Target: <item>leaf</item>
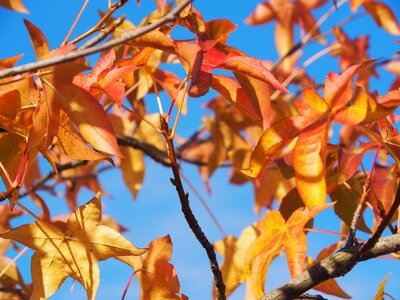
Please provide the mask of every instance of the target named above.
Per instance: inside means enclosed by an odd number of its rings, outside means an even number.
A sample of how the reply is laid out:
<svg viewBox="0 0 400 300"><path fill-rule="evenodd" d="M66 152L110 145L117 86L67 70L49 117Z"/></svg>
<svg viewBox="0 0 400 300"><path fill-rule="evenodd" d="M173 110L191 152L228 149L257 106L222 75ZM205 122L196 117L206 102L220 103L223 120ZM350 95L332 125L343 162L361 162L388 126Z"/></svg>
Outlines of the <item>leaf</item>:
<svg viewBox="0 0 400 300"><path fill-rule="evenodd" d="M0 270L5 270L3 269L8 268L2 276L0 280L1 283L3 288L7 289L7 287L13 288L17 285L19 285L22 289L24 291L28 294L30 293L30 289L29 288L25 283L20 272L14 262L10 259L6 257L2 256L0 258ZM13 298L1 297L4 299L15 299Z"/></svg>
<svg viewBox="0 0 400 300"><path fill-rule="evenodd" d="M260 214L262 208L265 207L271 209L275 199L280 203L282 200L294 186L294 180L289 180L285 179L278 168L274 168L270 169L267 168L262 172L260 176L253 181L255 199L254 206L254 210L256 214Z"/></svg>
<svg viewBox="0 0 400 300"><path fill-rule="evenodd" d="M261 117L259 113L253 107L252 99L238 81L230 77L221 75L213 75L211 87L218 92L234 105L244 114L250 118L258 122L260 121Z"/></svg>
<svg viewBox="0 0 400 300"><path fill-rule="evenodd" d="M250 177L256 177L260 175L263 169L277 158L283 148L287 145L306 127L309 122L305 117L299 116L295 116L277 122L275 123L263 133L251 155L249 167L250 168L241 170L241 172Z"/></svg>
<svg viewBox="0 0 400 300"><path fill-rule="evenodd" d="M323 121L316 124L306 131L300 134L295 146L293 153L293 164L295 171L296 186L303 201L308 208L312 208L314 206L320 206L324 204L326 200L325 165L326 155L326 144L329 127L327 121Z"/></svg>
<svg viewBox="0 0 400 300"><path fill-rule="evenodd" d="M172 256L172 244L170 236L166 234L166 236L153 240L148 246L148 250L140 259L136 257L116 257L119 259L131 265L136 271L137 277L140 284L141 290L139 299L142 300L179 300L187 300L188 298L182 294L178 278L175 267L169 262Z"/></svg>
<svg viewBox="0 0 400 300"><path fill-rule="evenodd" d="M75 75L87 69L85 59L78 59L61 65L46 68L43 72L45 75L40 76L44 91L44 95L43 104L39 103L38 113L35 117L37 125L35 125L36 136L46 136L42 148L46 149L52 142L57 133L59 127L60 111L62 110L68 115L78 128L81 136L97 150L111 155L121 156L112 127L102 107L94 97L84 90L72 84L73 79ZM60 55L75 49L74 46L68 45L50 52L48 44L43 34L36 26L25 20L26 26L30 34L38 59L50 56L55 56ZM36 138L34 138L34 143L38 143ZM32 148L40 145L29 146Z"/></svg>
<svg viewBox="0 0 400 300"><path fill-rule="evenodd" d="M248 226L243 230L238 239L232 236L228 236L223 240L217 241L214 245L215 249L224 259L220 267L226 288L226 296L229 297L241 283L241 278L243 274L243 270L247 254L250 246L257 237L258 234L254 226ZM213 294L215 300L216 298L216 291L214 287Z"/></svg>
<svg viewBox="0 0 400 300"><path fill-rule="evenodd" d="M265 275L272 259L280 253L282 249L286 248L286 252L288 265L292 277L299 275L303 270L303 266L306 255L307 246L305 233L303 231L307 222L315 217L319 213L334 204L328 204L311 209L305 208L300 208L295 211L286 222L279 211L270 211L266 213L263 219L258 222L256 226L261 234L252 245L247 256L246 267L246 276L251 276L251 284L254 298L258 298L264 295L264 289Z"/></svg>
<svg viewBox="0 0 400 300"><path fill-rule="evenodd" d="M379 287L379 288L373 299L374 300L382 300L386 299L384 298L385 290L384 292L386 282L389 277L392 274L390 273L386 275L384 279L380 282Z"/></svg>
<svg viewBox="0 0 400 300"><path fill-rule="evenodd" d="M337 177L331 179L335 181L335 188L329 192L332 201L336 203L334 207L334 212L346 225L350 227L355 212L359 203L359 198L357 194L356 194L346 186L343 184L337 185ZM347 182L351 187L360 194L362 193L362 185L363 183L360 178L353 177ZM371 231L366 224L365 219L363 214L361 214L359 221L357 225L357 229L361 230L368 233Z"/></svg>
<svg viewBox="0 0 400 300"><path fill-rule="evenodd" d="M66 155L73 159L80 160L94 160L103 159L107 157L107 156L88 147L85 141L80 134L73 125L69 117L65 114L61 114L60 119L57 135L57 146L59 146Z"/></svg>
<svg viewBox="0 0 400 300"><path fill-rule="evenodd" d="M60 107L64 110L76 125L83 138L97 150L106 153L118 156L122 156L116 140L112 126L105 112L102 107L89 93L73 85L64 85L58 89L58 94L63 101L60 103Z"/></svg>
<svg viewBox="0 0 400 300"><path fill-rule="evenodd" d="M351 9L353 12L357 11L358 7L365 2L368 2L372 0L350 0L350 5Z"/></svg>
<svg viewBox="0 0 400 300"><path fill-rule="evenodd" d="M25 7L22 2L22 0L0 0L0 5L6 8L14 10L18 12L25 13L29 13L29 12Z"/></svg>
<svg viewBox="0 0 400 300"><path fill-rule="evenodd" d="M116 57L115 52L112 48L108 53L101 57L94 67L91 74L85 75L79 74L73 78L73 83L76 85L91 93L99 101L104 92L120 106L125 96L125 83L120 79L128 72L138 67L135 65L131 65L122 63L122 65L116 65L113 67Z"/></svg>
<svg viewBox="0 0 400 300"><path fill-rule="evenodd" d="M0 59L0 66L5 68L9 68L13 67L16 62L23 56L23 54L19 54L12 57L9 57L4 59Z"/></svg>
<svg viewBox="0 0 400 300"><path fill-rule="evenodd" d="M220 43L225 44L231 32L237 29L238 26L234 24L228 19L214 19L216 20L211 20L205 23L205 32L210 40L215 40Z"/></svg>
<svg viewBox="0 0 400 300"><path fill-rule="evenodd" d="M383 3L374 1L369 1L362 3L365 9L373 18L378 26L382 27L388 32L394 35L400 35L400 28L395 16L390 7Z"/></svg>
<svg viewBox="0 0 400 300"><path fill-rule="evenodd" d="M361 64L351 66L347 69L340 75L336 73L332 72L328 73L325 83L324 95L326 103L333 109L332 111L333 113L344 107L351 99L352 96L351 81L357 72L373 63L375 61L368 61Z"/></svg>
<svg viewBox="0 0 400 300"><path fill-rule="evenodd" d="M10 176L14 179L17 174L18 170L23 153L25 149L25 139L22 137L16 134L8 132L0 132L0 160ZM8 188L10 185L5 175L1 169L0 171L1 177L5 186Z"/></svg>
<svg viewBox="0 0 400 300"><path fill-rule="evenodd" d="M25 136L28 134L32 121L31 121L33 113L34 108L31 106L24 106L21 97L21 92L16 89L9 89L11 90L0 91L0 105L1 109L0 114L0 127L23 136Z"/></svg>
<svg viewBox="0 0 400 300"><path fill-rule="evenodd" d="M166 5L166 2L168 1L164 0L156 0L157 7L159 12L162 13Z"/></svg>
<svg viewBox="0 0 400 300"><path fill-rule="evenodd" d="M253 297L258 298L264 295L265 276L272 259L278 255L283 248L282 242L285 223L282 217L278 211L271 211L266 214L262 220L257 223L257 229L260 230L261 234L254 242L249 250L246 263L245 270L246 271L245 276L251 278L251 284Z"/></svg>
<svg viewBox="0 0 400 300"><path fill-rule="evenodd" d="M36 251L32 257L32 279L33 283L32 300L50 297L61 285L65 279L69 276L81 283L87 292L88 299L94 300L99 282L99 271L98 262L116 256L142 255L147 250L137 248L113 229L100 225L102 211L99 193L97 196L74 212L63 226L57 226L51 223L40 221L21 226L0 235L3 238L12 239L21 243Z"/></svg>
<svg viewBox="0 0 400 300"><path fill-rule="evenodd" d="M396 164L400 164L400 136L397 131L389 121L385 118L384 118L378 121L378 123L379 130L384 143L385 147L390 149L390 153L393 157L393 159L398 163Z"/></svg>
<svg viewBox="0 0 400 300"><path fill-rule="evenodd" d="M379 104L374 98L363 89L359 87L356 87L356 93L353 101L351 105L345 107L339 111L335 116L334 120L343 124L352 125L371 122L379 120L385 117L393 112L397 106L397 103L386 101L386 105Z"/></svg>
<svg viewBox="0 0 400 300"><path fill-rule="evenodd" d="M339 172L338 183L341 184L350 179L357 171L366 152L377 148L378 144L374 142L368 143L363 143L358 147L352 149L348 148L339 148L338 161L338 166Z"/></svg>
<svg viewBox="0 0 400 300"><path fill-rule="evenodd" d="M380 211L379 206L381 206L386 214L388 213L394 201L397 189L397 178L393 173L396 169L396 163L390 167L386 167L377 165L375 169L375 173L371 181L371 191L368 195L368 200L372 205L375 216L377 220L381 219L379 212Z"/></svg>

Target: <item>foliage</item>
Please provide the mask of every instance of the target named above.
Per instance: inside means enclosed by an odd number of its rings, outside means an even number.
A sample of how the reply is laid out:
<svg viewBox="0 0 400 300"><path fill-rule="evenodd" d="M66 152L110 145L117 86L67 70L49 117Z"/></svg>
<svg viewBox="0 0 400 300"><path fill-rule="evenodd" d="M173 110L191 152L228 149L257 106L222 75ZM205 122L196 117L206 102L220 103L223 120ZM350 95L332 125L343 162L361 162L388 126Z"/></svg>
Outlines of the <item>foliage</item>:
<svg viewBox="0 0 400 300"><path fill-rule="evenodd" d="M102 189L97 174L111 168L118 168L134 200L138 197L145 177L147 156L172 171L171 184L175 186L185 219L208 256L215 283L213 298L223 299L230 296L241 283L246 284L246 299L289 299L299 297L311 289L346 299L352 291L344 291L334 278L348 273L358 262L389 254L396 260L400 245L398 207L400 203L398 180L400 157L400 136L395 127L398 120L396 110L400 103L399 55L380 60L368 56L369 36L351 38L342 26L364 11L384 30L393 35L400 35L400 27L390 5L380 1L349 0L352 16L324 33L320 27L325 20L348 1L269 0L259 3L245 22L249 25L261 25L273 22L275 44L279 58L274 64L251 56L228 44L229 35L237 28L228 18L206 21L190 0L155 1L156 10L149 13L137 26L123 17L113 18L114 11L122 9L127 0L109 4L108 11L100 13L99 22L91 29L71 41L68 34L61 46L52 50L42 30L26 19L25 25L37 58L34 64L14 67L21 55L0 59L0 174L5 188L0 194L0 201L9 201L1 206L0 227L0 292L3 299L46 299L55 293L68 276L83 285L89 299L95 299L100 273L98 262L112 257L130 266L140 285L140 299L187 299L191 291L182 291L176 269L170 262L172 255L172 241L169 235L150 241L147 248L138 248L121 235L125 228L103 214L100 196ZM254 209L257 214L267 211L258 221L244 228L240 236L227 235L212 245L202 230L191 210L186 185L197 193L181 171L184 164L196 165L207 190L211 189L209 180L219 168L230 167L230 183L237 185L251 184L254 188ZM316 258L308 256L307 232L319 230L312 227L320 212L329 210L335 213L340 237L333 245L321 245ZM203 97L211 114L202 118L202 124L188 139L178 136L177 126L191 99ZM270 264L284 252L292 281L268 293L264 289ZM34 250L31 263L32 284L24 282L16 262L7 257L11 246L23 253L16 242ZM327 54L337 59L340 72L320 69L328 74L323 82L315 82L306 69L310 64ZM64 198L72 215L53 217L47 199L56 187L65 187ZM389 90L381 94L373 90L373 81L379 74L381 64L397 76ZM300 65L301 50L312 42L326 44L325 48ZM0 6L23 13L28 12L20 0L0 0ZM77 202L78 194L85 186L96 195L81 207ZM30 215L35 221L14 228L9 223L24 214ZM39 215L34 213L19 200L27 196L40 210ZM93 67L89 67L87 54L102 52ZM41 174L39 161L42 157L52 171L46 175ZM387 275L380 285L374 299L383 299ZM185 40L176 38L175 31L183 30L192 38ZM153 95L157 100L158 112L151 111L149 101ZM358 230L371 235L359 245ZM315 9L325 9L325 14L318 20L315 16ZM222 262L219 268L215 252L219 254ZM297 24L302 33L298 42ZM217 219L210 213L215 223L220 227ZM372 164L368 154L375 155Z"/></svg>

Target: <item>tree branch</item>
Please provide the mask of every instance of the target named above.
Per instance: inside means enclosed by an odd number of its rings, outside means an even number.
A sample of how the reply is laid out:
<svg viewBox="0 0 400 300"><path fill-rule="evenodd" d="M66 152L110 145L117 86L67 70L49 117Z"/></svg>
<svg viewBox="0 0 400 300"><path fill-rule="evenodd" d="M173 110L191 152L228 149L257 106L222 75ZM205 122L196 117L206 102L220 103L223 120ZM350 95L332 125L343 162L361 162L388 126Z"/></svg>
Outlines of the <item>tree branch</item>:
<svg viewBox="0 0 400 300"><path fill-rule="evenodd" d="M206 251L209 259L211 269L214 276L214 280L217 291L217 298L220 300L226 300L225 289L226 289L213 246L206 237L191 209L188 198L189 195L185 192L181 178L179 168L176 157L173 141L170 137L170 132L168 125L164 117L160 114L161 130L167 144L168 156L171 162L171 167L174 178L171 178L171 182L175 187L181 203L182 211L189 226L199 242Z"/></svg>
<svg viewBox="0 0 400 300"><path fill-rule="evenodd" d="M7 69L0 71L0 79L3 78L28 72L51 66L57 65L63 63L85 56L103 51L127 42L143 35L167 23L175 20L181 11L194 0L185 0L162 18L150 24L137 29L130 33L122 37L114 39L101 45L99 45L84 49L80 49L69 52L65 54L31 63L20 66Z"/></svg>
<svg viewBox="0 0 400 300"><path fill-rule="evenodd" d="M358 251L359 245L355 245L351 247L344 248L337 252L330 255L326 258L309 268L309 269L293 279L262 297L258 300L267 300L271 299L280 300L292 299L297 297L316 286L318 284L329 279L345 275L355 266L356 262L353 262L353 257L355 252ZM375 245L361 256L359 261L365 261L380 256L400 251L400 233L379 239Z"/></svg>

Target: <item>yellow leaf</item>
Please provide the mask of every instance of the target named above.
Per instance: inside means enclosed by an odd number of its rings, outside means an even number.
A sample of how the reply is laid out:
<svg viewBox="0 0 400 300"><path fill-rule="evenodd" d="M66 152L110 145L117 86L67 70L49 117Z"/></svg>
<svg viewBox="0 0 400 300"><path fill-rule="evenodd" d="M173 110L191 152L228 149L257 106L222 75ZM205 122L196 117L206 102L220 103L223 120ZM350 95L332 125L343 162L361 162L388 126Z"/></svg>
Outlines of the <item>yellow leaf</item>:
<svg viewBox="0 0 400 300"><path fill-rule="evenodd" d="M386 299L384 297L385 291L384 293L384 288L387 280L391 274L392 273L390 273L385 276L385 277L380 283L379 288L373 299L374 300L382 300Z"/></svg>
<svg viewBox="0 0 400 300"><path fill-rule="evenodd" d="M59 288L65 279L69 276L81 283L86 290L89 300L94 300L99 283L99 271L98 262L116 256L142 255L147 250L137 248L117 232L109 227L100 225L102 209L101 210L100 194L74 212L63 226L41 221L23 225L0 235L3 238L15 240L36 251L32 257L32 277L33 285L32 300L48 298Z"/></svg>
<svg viewBox="0 0 400 300"><path fill-rule="evenodd" d="M221 265L221 270L226 288L226 295L228 298L241 283L246 259L248 251L251 245L257 237L258 234L254 226L247 226L242 232L238 239L232 236L227 236L224 240L218 241L214 244L215 249L224 259ZM216 291L214 287L213 294L216 299Z"/></svg>
<svg viewBox="0 0 400 300"><path fill-rule="evenodd" d="M319 206L324 204L326 200L325 163L326 157L326 145L329 128L329 124L326 119L316 123L306 131L300 134L295 146L293 153L293 164L295 172L296 185L300 195L304 203L308 208L312 208L314 206Z"/></svg>
<svg viewBox="0 0 400 300"><path fill-rule="evenodd" d="M10 9L23 13L28 13L30 12L26 9L21 0L0 0L0 5L6 8Z"/></svg>

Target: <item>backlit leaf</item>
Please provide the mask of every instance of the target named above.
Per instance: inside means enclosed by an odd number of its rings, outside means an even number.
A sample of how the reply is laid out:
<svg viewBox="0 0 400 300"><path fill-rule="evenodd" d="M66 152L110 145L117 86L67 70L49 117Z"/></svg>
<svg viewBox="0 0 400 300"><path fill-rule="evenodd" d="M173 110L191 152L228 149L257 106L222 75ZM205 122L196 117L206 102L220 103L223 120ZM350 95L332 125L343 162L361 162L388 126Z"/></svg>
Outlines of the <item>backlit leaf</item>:
<svg viewBox="0 0 400 300"><path fill-rule="evenodd" d="M113 229L99 224L101 220L101 209L100 196L98 195L81 207L71 215L64 226L60 227L48 222L39 221L18 227L11 231L1 234L1 238L13 239L35 250L32 260L33 291L31 299L36 300L50 297L61 285L65 279L69 276L81 283L87 292L88 299L94 299L99 283L99 271L98 262L116 256L142 255L147 250L137 248Z"/></svg>
<svg viewBox="0 0 400 300"><path fill-rule="evenodd" d="M390 273L386 275L384 279L380 282L378 291L376 293L373 299L374 300L383 300L385 299L384 294L385 296L385 285L388 279L391 274L392 273Z"/></svg>
<svg viewBox="0 0 400 300"><path fill-rule="evenodd" d="M25 7L22 2L22 0L0 0L0 5L6 8L10 9L23 13L29 13L29 12Z"/></svg>
<svg viewBox="0 0 400 300"><path fill-rule="evenodd" d="M378 26L382 27L388 32L394 35L400 35L400 28L395 16L390 7L383 3L374 1L368 1L363 3L363 5L366 10L374 19Z"/></svg>

